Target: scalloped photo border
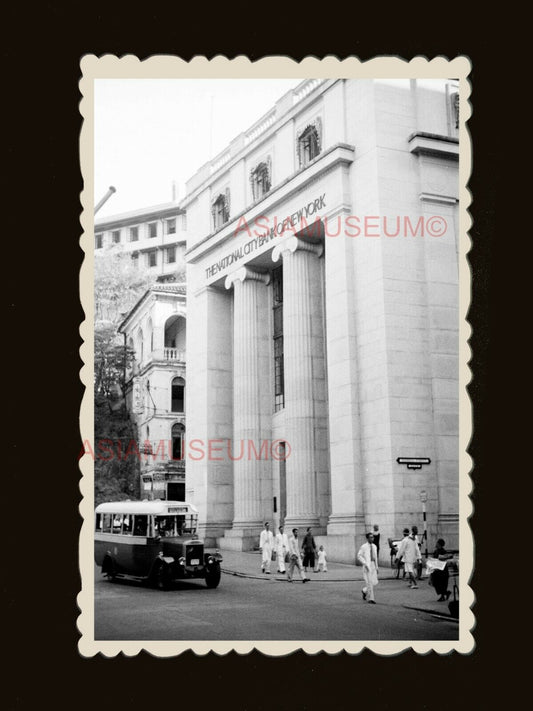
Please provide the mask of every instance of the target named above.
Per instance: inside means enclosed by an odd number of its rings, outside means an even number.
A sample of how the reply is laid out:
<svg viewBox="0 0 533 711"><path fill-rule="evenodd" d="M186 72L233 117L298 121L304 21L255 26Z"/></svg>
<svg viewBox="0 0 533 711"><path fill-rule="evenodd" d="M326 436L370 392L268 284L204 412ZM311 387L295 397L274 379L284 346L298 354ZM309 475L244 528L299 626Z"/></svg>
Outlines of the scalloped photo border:
<svg viewBox="0 0 533 711"><path fill-rule="evenodd" d="M469 342L471 327L467 320L471 290L471 269L467 257L471 244L469 232L473 223L468 210L472 197L467 187L472 167L472 144L466 124L471 115L469 75L473 66L465 55L450 59L440 56L430 59L420 56L408 60L398 57L377 57L364 62L352 56L341 60L334 56L322 58L308 57L299 62L284 56L266 57L253 62L244 55L233 58L196 56L189 63L176 56L160 55L141 60L137 56L86 55L80 60L81 78L79 83L81 98L80 164L83 180L81 224L83 231L80 242L84 257L80 272L80 296L85 317L79 328L83 341L80 351L83 364L79 375L85 387L80 409L81 441L93 441L94 415L93 393L94 309L93 283L94 185L94 80L132 78L145 79L177 78L316 78L442 78L459 80L460 114L459 137L460 154L459 167L459 389L459 531L461 558L461 570L459 590L459 640L435 641L301 641L208 641L102 641L94 639L94 464L88 453L79 462L81 473L79 510L83 519L79 540L79 565L82 585L77 600L80 611L77 623L80 634L78 649L81 656L90 657L99 654L112 658L121 653L129 657L137 655L143 650L157 657L172 657L189 650L200 656L213 652L219 656L234 651L244 656L255 649L267 656L284 656L301 649L308 654L345 652L354 656L367 649L379 655L396 655L412 648L418 654L470 653L475 649L473 608L475 596L470 584L473 571L474 541L469 521L473 511L471 470L474 462L466 451L472 435L472 405L466 389L473 376L468 365L471 357Z"/></svg>

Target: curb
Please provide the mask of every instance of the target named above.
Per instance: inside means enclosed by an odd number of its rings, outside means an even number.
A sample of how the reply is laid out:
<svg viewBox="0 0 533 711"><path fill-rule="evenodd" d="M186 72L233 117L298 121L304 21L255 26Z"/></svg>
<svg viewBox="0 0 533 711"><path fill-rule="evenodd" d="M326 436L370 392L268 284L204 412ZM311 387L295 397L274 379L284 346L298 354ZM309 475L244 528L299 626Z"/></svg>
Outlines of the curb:
<svg viewBox="0 0 533 711"><path fill-rule="evenodd" d="M426 609L406 604L401 605L407 609L411 609L417 611L423 612L431 615L440 619L459 623L459 619L450 615L445 615L441 610Z"/></svg>
<svg viewBox="0 0 533 711"><path fill-rule="evenodd" d="M288 581L286 577L282 577L275 575L269 578L263 575L259 575L250 573L245 573L224 568L221 568L221 572L234 576L248 579L263 580L267 582L275 581L280 582ZM309 581L324 583L346 582L361 583L363 582L363 578L310 578ZM380 578L380 582L396 580L393 576L388 578Z"/></svg>
<svg viewBox="0 0 533 711"><path fill-rule="evenodd" d="M262 575L249 574L222 568L221 571L226 574L238 577L250 579L262 580L266 582L288 582L286 577L273 576L269 578ZM331 579L333 578L325 579L311 578L307 581L320 582L327 582L331 583L338 582L362 582L362 580L352 579Z"/></svg>

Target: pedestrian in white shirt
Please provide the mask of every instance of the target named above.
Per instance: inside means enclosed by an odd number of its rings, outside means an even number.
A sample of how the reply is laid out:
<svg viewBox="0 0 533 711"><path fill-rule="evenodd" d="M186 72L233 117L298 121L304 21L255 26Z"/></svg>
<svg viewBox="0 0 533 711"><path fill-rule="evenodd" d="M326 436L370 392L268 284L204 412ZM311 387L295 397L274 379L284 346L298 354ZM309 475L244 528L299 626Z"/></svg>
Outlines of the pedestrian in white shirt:
<svg viewBox="0 0 533 711"><path fill-rule="evenodd" d="M403 539L397 552L396 559L403 557L404 569L409 577L409 588L416 589L418 588L415 575L415 563L421 563L421 555L419 545L416 537L416 533L411 533L411 535L407 536Z"/></svg>
<svg viewBox="0 0 533 711"><path fill-rule="evenodd" d="M374 537L372 533L366 533L367 542L360 547L357 558L363 566L364 585L362 589L362 595L364 601L368 599L368 603L375 604L374 593L374 588L378 583L378 565L377 548L373 541Z"/></svg>
<svg viewBox="0 0 533 711"><path fill-rule="evenodd" d="M286 570L285 563L285 557L289 550L289 546L287 534L284 533L284 526L279 526L278 532L276 535L275 544L275 548L277 556L278 568L278 573L285 574Z"/></svg>
<svg viewBox="0 0 533 711"><path fill-rule="evenodd" d="M263 573L270 574L270 567L274 541L272 532L269 528L269 523L265 521L264 527L260 536L259 546L262 553L262 560L261 569Z"/></svg>
<svg viewBox="0 0 533 711"><path fill-rule="evenodd" d="M292 583L293 572L295 567L298 569L303 583L307 582L309 580L305 575L303 571L300 549L298 541L298 529L294 528L291 535L288 540L289 544L289 566L287 572L287 580Z"/></svg>

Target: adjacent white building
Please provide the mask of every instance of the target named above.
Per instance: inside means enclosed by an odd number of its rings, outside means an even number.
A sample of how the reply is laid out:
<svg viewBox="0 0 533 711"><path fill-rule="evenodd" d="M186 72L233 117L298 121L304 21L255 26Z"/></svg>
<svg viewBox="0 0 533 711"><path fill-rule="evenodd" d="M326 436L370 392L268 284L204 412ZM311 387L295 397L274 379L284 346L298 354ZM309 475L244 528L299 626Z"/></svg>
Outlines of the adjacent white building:
<svg viewBox="0 0 533 711"><path fill-rule="evenodd" d="M185 211L179 208L178 203L173 202L148 207L103 218L95 219L95 256L119 253L130 254L133 265L160 280L171 279L176 271L184 267L184 255L187 241L186 234L187 225Z"/></svg>
<svg viewBox="0 0 533 711"><path fill-rule="evenodd" d="M186 307L185 286L176 284L157 283L145 293L119 326L119 333L123 334L126 346L134 356L131 369L127 374L127 385L126 394L129 411L135 419L139 438L138 449L141 465L141 498L154 499L185 500L185 481L186 463L184 455L186 386L185 354L186 342Z"/></svg>

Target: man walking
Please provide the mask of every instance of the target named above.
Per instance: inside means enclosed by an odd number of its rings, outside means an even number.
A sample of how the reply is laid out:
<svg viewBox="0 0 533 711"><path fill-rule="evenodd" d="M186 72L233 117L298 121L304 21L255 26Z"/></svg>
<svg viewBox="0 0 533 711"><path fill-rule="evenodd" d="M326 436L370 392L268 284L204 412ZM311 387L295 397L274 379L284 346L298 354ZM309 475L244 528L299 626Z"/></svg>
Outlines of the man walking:
<svg viewBox="0 0 533 711"><path fill-rule="evenodd" d="M418 534L418 527L414 524L411 529L411 533L413 536L420 549L421 544L421 540ZM416 576L419 580L422 576L422 564L421 559L416 566Z"/></svg>
<svg viewBox="0 0 533 711"><path fill-rule="evenodd" d="M364 601L368 599L368 603L375 604L374 593L374 588L378 583L378 567L377 548L373 541L374 537L371 532L366 534L367 542L360 547L357 557L363 568L364 585L362 589L362 595Z"/></svg>
<svg viewBox="0 0 533 711"><path fill-rule="evenodd" d="M273 535L269 528L269 523L265 522L263 531L261 532L259 546L262 553L262 562L261 567L262 573L270 574L270 568L273 545Z"/></svg>
<svg viewBox="0 0 533 711"><path fill-rule="evenodd" d="M312 570L315 568L315 564L316 546L314 538L312 534L311 528L309 527L304 538L302 545L302 551L304 555L303 560L304 571L307 572L307 567L310 566Z"/></svg>
<svg viewBox="0 0 533 711"><path fill-rule="evenodd" d="M404 571L409 575L409 588L413 589L417 589L415 573L415 564L421 563L421 555L419 546L416 537L416 533L411 532L411 535L406 536L401 543L395 560L397 560L403 557L404 567Z"/></svg>
<svg viewBox="0 0 533 711"><path fill-rule="evenodd" d="M275 547L277 555L278 569L278 573L285 574L286 570L285 563L285 557L289 550L289 547L287 534L284 533L284 526L279 526L278 532L276 535L275 543Z"/></svg>
<svg viewBox="0 0 533 711"><path fill-rule="evenodd" d="M298 529L294 528L292 531L292 536L290 536L288 541L289 545L289 566L287 572L287 580L292 583L294 568L297 568L302 578L302 582L304 583L308 581L303 571L298 541Z"/></svg>
<svg viewBox="0 0 533 711"><path fill-rule="evenodd" d="M373 527L374 544L375 544L377 551L378 559L379 561L380 543L380 537L379 526L376 524L374 524Z"/></svg>

